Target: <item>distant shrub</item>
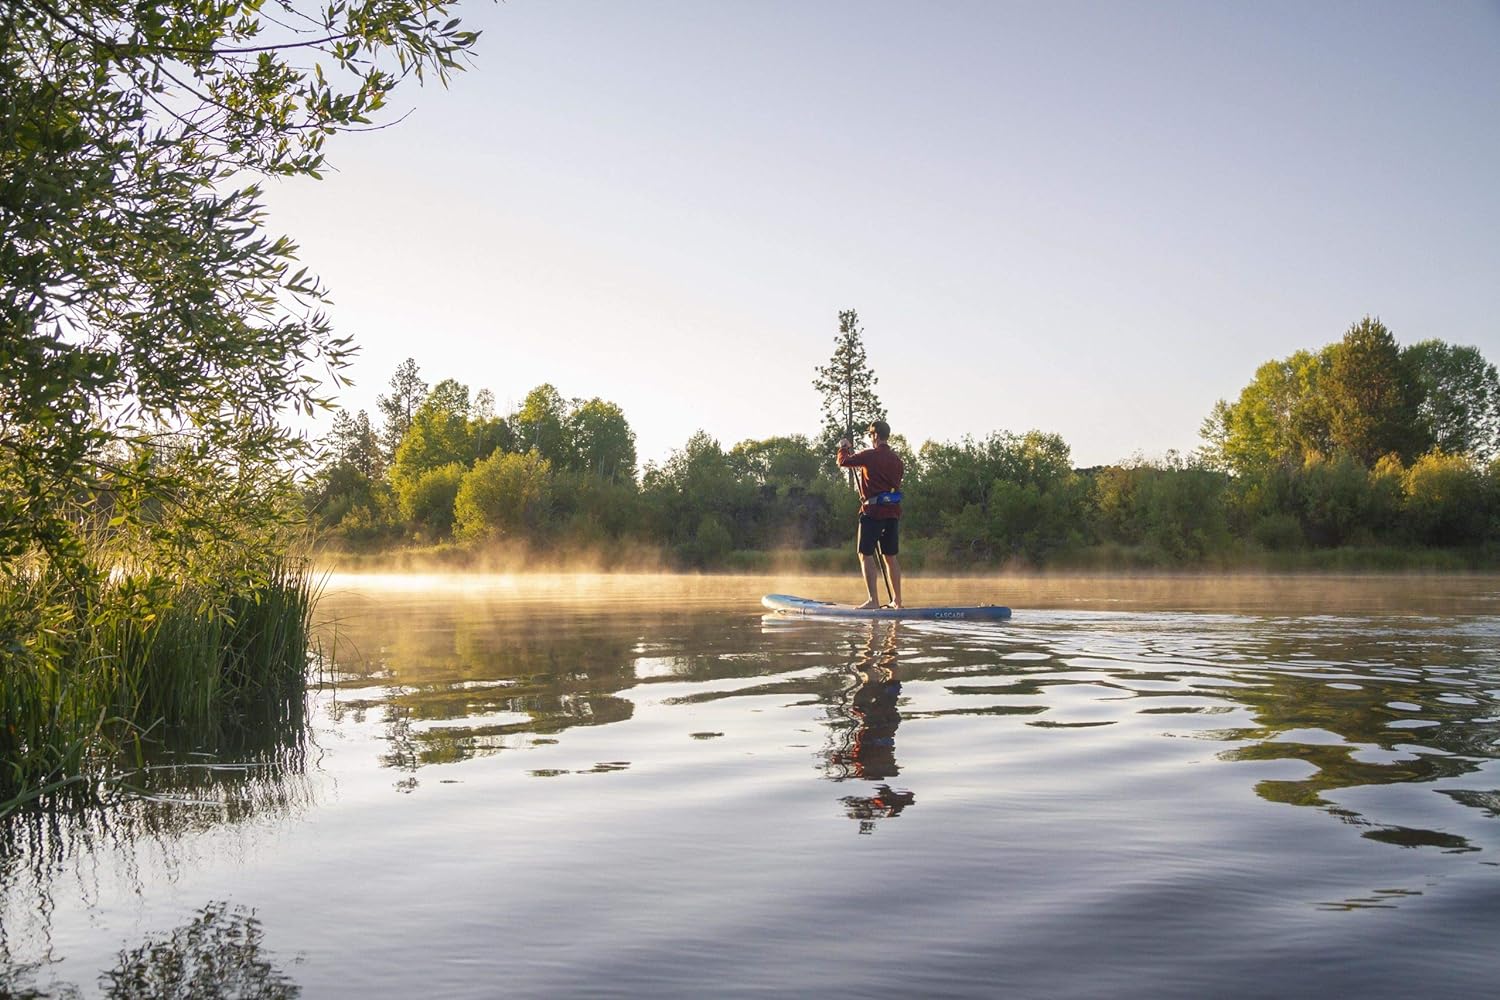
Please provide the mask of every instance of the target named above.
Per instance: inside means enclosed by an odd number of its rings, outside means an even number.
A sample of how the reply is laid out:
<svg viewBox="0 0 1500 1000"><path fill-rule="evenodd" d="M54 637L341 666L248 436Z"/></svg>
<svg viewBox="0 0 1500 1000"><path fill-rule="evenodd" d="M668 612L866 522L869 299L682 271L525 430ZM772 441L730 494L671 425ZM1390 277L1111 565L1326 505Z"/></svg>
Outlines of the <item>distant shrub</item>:
<svg viewBox="0 0 1500 1000"><path fill-rule="evenodd" d="M382 521L375 510L365 504L354 505L341 519L336 526L336 533L349 543L357 545L365 545L376 541L389 533L391 527Z"/></svg>
<svg viewBox="0 0 1500 1000"><path fill-rule="evenodd" d="M419 473L414 479L399 479L396 484L399 508L404 520L418 527L434 537L443 537L450 533L453 525L455 499L465 473L462 464L455 462Z"/></svg>
<svg viewBox="0 0 1500 1000"><path fill-rule="evenodd" d="M1254 524L1251 530L1251 538L1260 547L1270 551L1289 551L1301 548L1305 540L1300 521L1295 516L1283 513L1265 515Z"/></svg>
<svg viewBox="0 0 1500 1000"><path fill-rule="evenodd" d="M1121 551L1131 551L1133 560L1144 558L1143 553L1149 550L1155 553L1148 558L1173 563L1199 562L1228 547L1230 538L1226 493L1228 481L1224 474L1171 458L1167 463L1144 462L1128 467L1110 466L1096 472L1094 479L1095 528L1102 542L1119 544Z"/></svg>
<svg viewBox="0 0 1500 1000"><path fill-rule="evenodd" d="M546 514L551 492L551 463L534 450L524 454L496 452L479 462L462 479L454 502L458 537L466 539L527 533L539 528Z"/></svg>
<svg viewBox="0 0 1500 1000"><path fill-rule="evenodd" d="M693 562L699 565L711 566L721 563L732 548L732 538L726 526L715 515L705 515L699 523L692 542L688 548Z"/></svg>
<svg viewBox="0 0 1500 1000"><path fill-rule="evenodd" d="M1293 501L1307 536L1315 545L1330 547L1342 545L1362 534L1368 535L1370 513L1375 508L1370 475L1359 461L1347 454L1331 459L1311 455L1293 481Z"/></svg>
<svg viewBox="0 0 1500 1000"><path fill-rule="evenodd" d="M1420 458L1407 470L1403 482L1406 498L1407 522L1417 541L1428 545L1449 546L1478 543L1482 538L1491 512L1486 510L1483 502L1486 492L1481 474L1469 457L1432 452Z"/></svg>

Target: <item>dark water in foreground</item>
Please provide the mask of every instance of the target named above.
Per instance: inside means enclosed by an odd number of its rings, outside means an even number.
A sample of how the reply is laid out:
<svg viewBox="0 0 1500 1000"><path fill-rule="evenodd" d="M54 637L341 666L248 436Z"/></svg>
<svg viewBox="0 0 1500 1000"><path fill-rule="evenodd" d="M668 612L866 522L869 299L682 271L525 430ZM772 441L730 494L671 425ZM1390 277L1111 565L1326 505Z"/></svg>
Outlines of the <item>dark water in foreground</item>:
<svg viewBox="0 0 1500 1000"><path fill-rule="evenodd" d="M995 600L1017 608L1006 625L766 622L754 603L765 590L853 598L852 581L564 579L484 582L332 579L322 613L337 618L337 685L315 690L310 734L156 772L158 794L97 816L12 828L0 870L0 995L498 996L1001 995L1062 997L1485 996L1500 977L1500 580L913 582L909 596L923 603Z"/></svg>

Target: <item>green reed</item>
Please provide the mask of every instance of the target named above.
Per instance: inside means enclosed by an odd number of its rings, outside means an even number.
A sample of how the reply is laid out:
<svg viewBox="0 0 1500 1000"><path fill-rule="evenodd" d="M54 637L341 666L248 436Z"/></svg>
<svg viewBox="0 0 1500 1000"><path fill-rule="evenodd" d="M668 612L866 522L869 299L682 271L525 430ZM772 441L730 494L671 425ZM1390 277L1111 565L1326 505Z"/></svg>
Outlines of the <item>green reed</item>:
<svg viewBox="0 0 1500 1000"><path fill-rule="evenodd" d="M40 797L88 796L118 779L154 745L176 748L207 748L233 730L300 721L316 591L302 566L286 561L209 580L187 580L138 572L98 572L84 578L35 569L9 572L0 585L0 816Z"/></svg>

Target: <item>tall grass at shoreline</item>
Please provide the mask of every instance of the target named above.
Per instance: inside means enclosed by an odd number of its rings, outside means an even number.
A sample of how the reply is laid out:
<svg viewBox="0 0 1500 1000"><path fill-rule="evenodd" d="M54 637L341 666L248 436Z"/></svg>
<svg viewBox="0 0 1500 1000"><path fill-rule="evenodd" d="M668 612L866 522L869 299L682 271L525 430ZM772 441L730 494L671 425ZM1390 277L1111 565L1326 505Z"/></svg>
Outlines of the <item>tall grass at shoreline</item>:
<svg viewBox="0 0 1500 1000"><path fill-rule="evenodd" d="M249 575L190 581L139 572L99 573L82 580L43 570L8 573L0 585L0 816L44 797L84 798L121 779L153 746L202 748L235 729L300 720L316 592L303 566L282 560Z"/></svg>

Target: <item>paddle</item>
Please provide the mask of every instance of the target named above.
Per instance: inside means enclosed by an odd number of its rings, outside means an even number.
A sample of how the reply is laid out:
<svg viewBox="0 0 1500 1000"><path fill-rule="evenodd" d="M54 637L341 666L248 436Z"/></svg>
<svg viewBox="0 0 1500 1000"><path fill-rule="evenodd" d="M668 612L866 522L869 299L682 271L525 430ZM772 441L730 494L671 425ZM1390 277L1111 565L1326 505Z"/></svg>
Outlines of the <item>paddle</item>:
<svg viewBox="0 0 1500 1000"><path fill-rule="evenodd" d="M881 544L878 539L875 546L876 550L877 560L885 586L888 597L888 605L894 605L894 596Z"/></svg>

